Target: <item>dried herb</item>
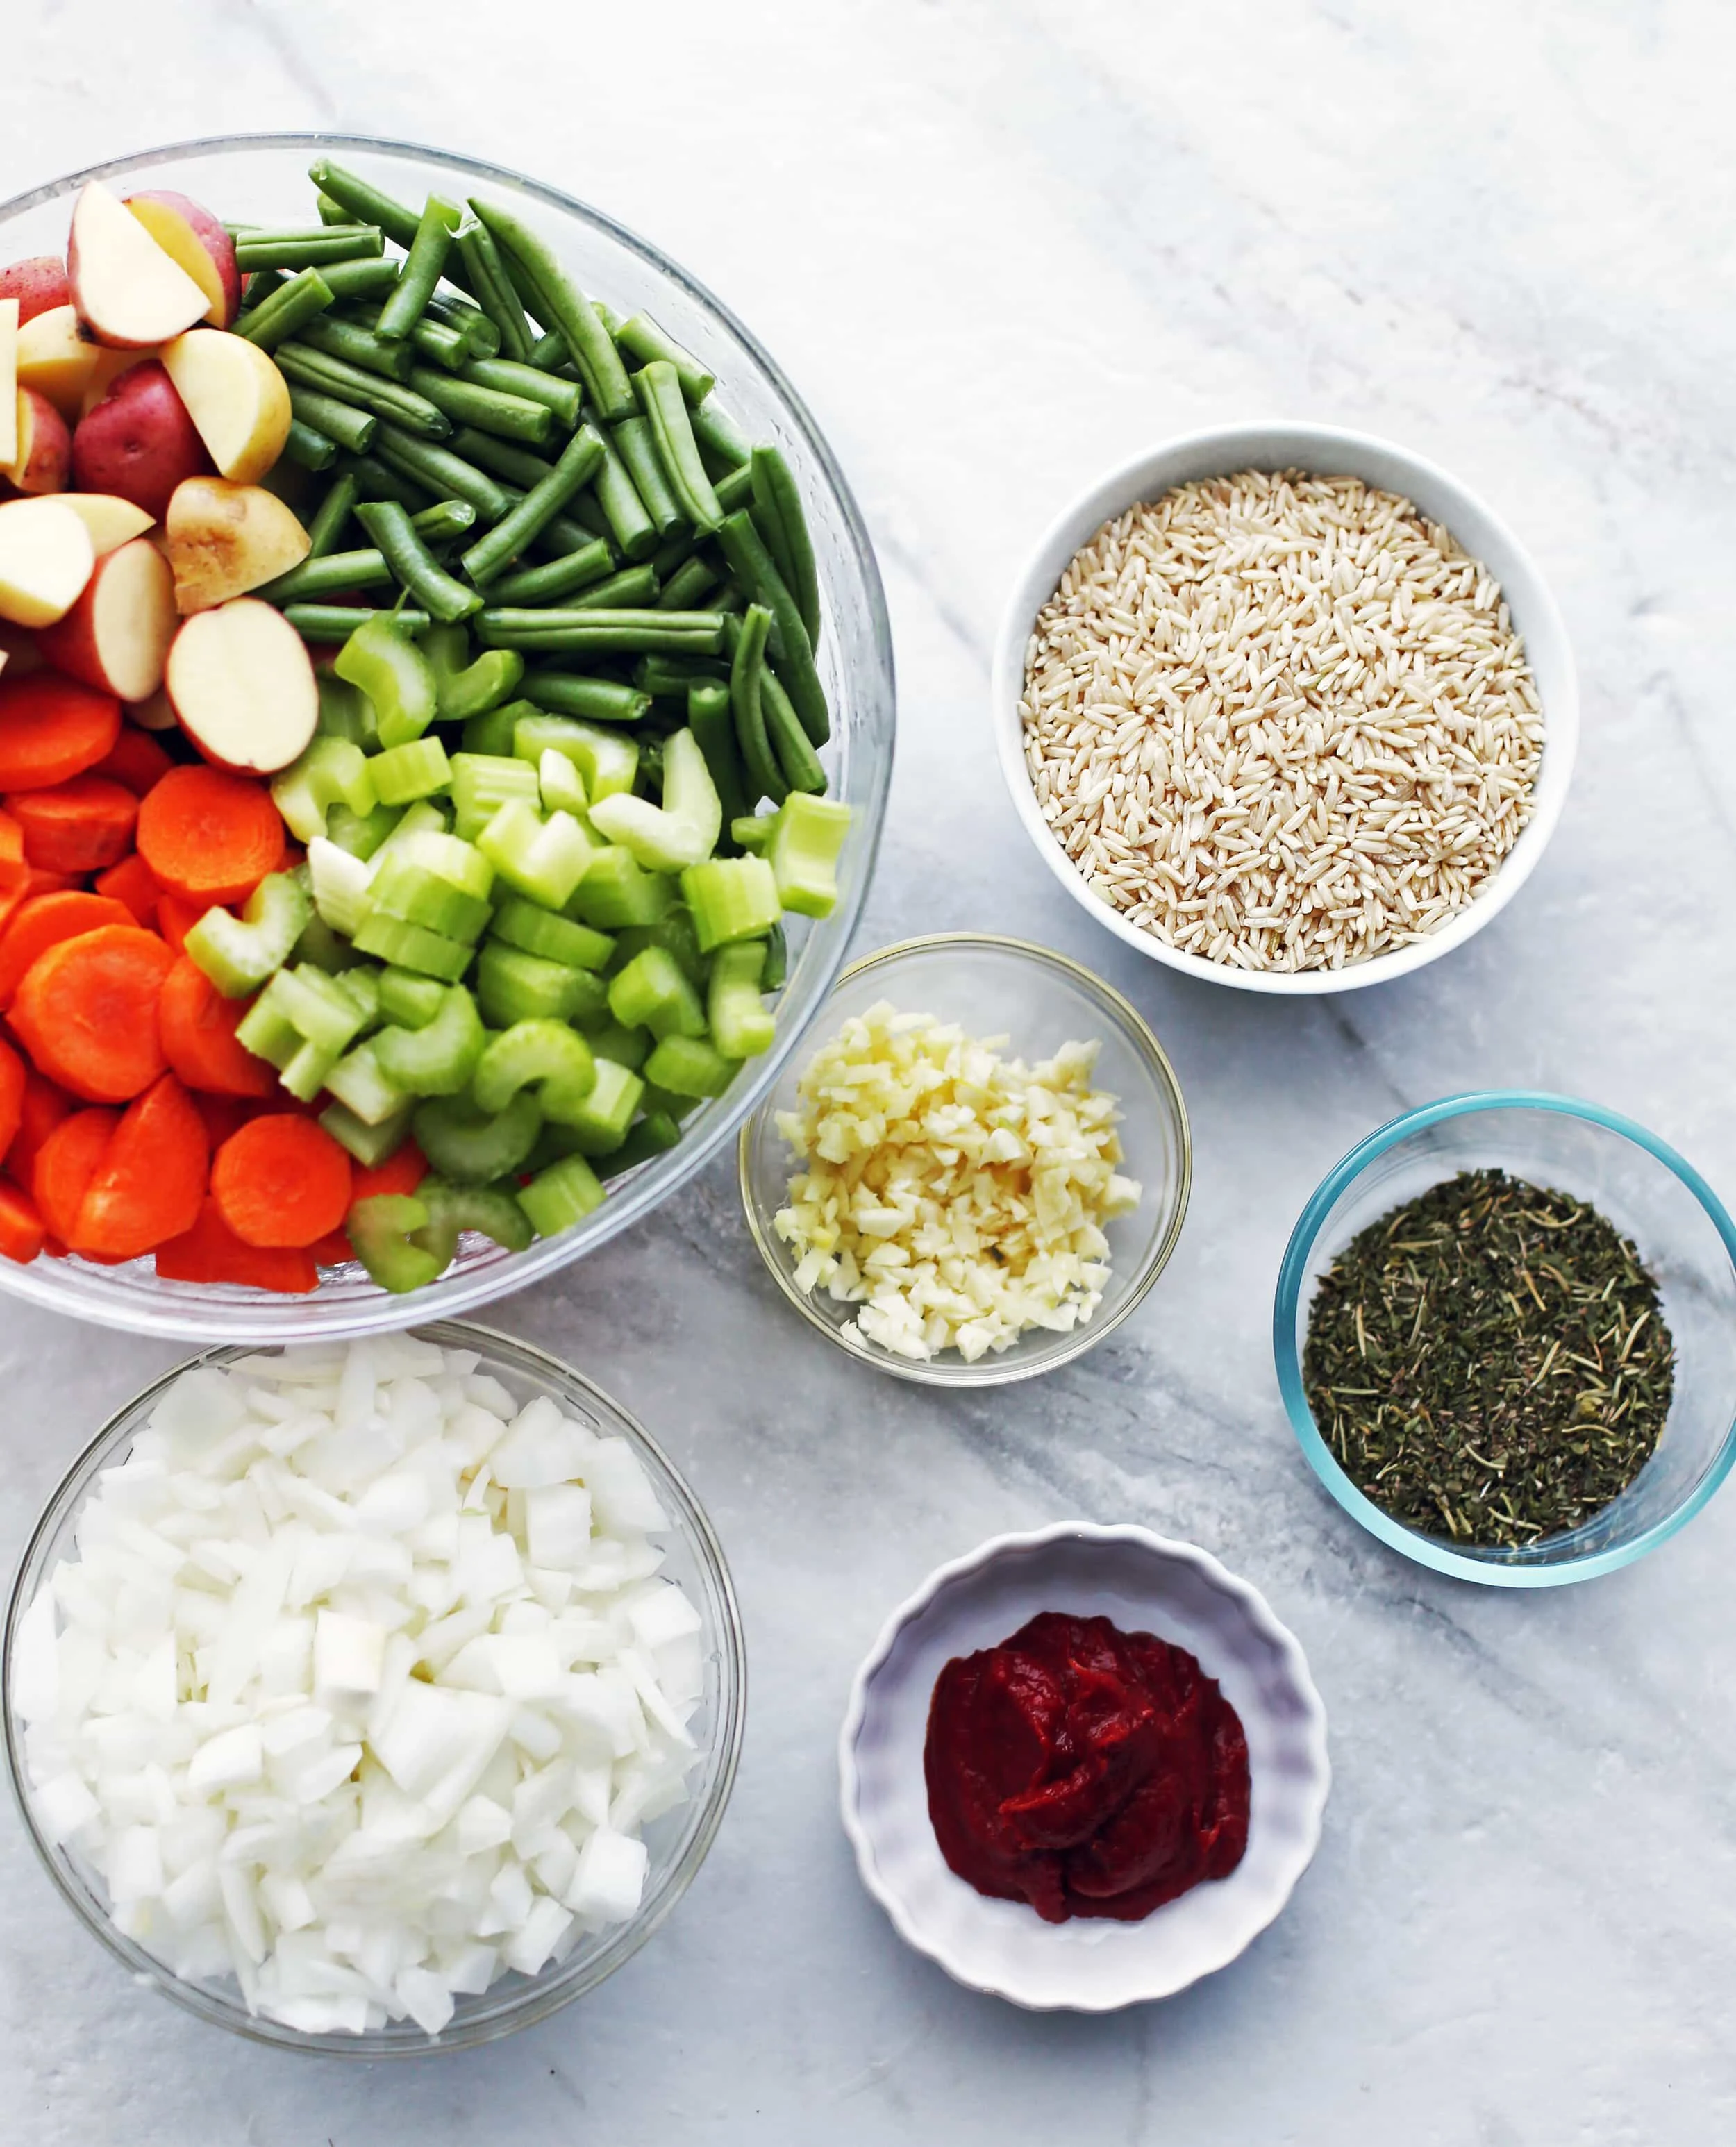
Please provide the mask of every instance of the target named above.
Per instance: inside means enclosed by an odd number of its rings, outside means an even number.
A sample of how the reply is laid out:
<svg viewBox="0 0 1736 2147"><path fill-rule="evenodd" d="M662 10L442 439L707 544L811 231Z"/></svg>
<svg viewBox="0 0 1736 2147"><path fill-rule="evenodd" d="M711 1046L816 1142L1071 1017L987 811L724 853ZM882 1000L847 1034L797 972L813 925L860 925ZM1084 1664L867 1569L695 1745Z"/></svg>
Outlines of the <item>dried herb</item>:
<svg viewBox="0 0 1736 2147"><path fill-rule="evenodd" d="M1493 1170L1461 1173L1360 1232L1322 1280L1312 1307L1303 1368L1307 1397L1320 1431L1352 1479L1376 1504L1410 1527L1472 1544L1519 1548L1581 1524L1628 1487L1653 1452L1671 1404L1674 1354L1656 1284L1632 1245L1593 1207Z"/></svg>

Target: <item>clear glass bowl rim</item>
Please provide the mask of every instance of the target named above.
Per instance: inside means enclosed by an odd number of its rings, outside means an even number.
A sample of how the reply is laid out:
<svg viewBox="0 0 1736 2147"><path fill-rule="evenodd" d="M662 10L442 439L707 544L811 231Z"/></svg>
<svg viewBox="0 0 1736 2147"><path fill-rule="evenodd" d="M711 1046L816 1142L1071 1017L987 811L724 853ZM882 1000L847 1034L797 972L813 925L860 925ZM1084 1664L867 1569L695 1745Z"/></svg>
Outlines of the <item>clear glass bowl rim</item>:
<svg viewBox="0 0 1736 2147"><path fill-rule="evenodd" d="M1573 1118L1628 1139L1672 1173L1701 1204L1736 1269L1736 1224L1704 1178L1674 1149L1633 1119L1599 1105L1548 1092L1517 1089L1470 1092L1448 1097L1402 1114L1363 1138L1335 1164L1306 1204L1291 1234L1280 1266L1273 1309L1273 1339L1276 1370L1287 1414L1300 1447L1323 1485L1342 1508L1377 1539L1416 1562L1450 1576L1486 1585L1528 1589L1568 1584L1618 1570L1646 1554L1673 1535L1707 1504L1736 1464L1736 1420L1733 1422L1709 1467L1677 1509L1628 1543L1545 1564L1511 1563L1499 1552L1468 1556L1393 1519L1354 1486L1320 1434L1306 1399L1297 1344L1298 1315L1313 1247L1327 1217L1340 1195L1381 1155L1413 1134L1458 1118L1496 1110L1531 1110Z"/></svg>
<svg viewBox="0 0 1736 2147"><path fill-rule="evenodd" d="M238 1344L347 1338L463 1313L525 1289L594 1251L652 1212L697 1175L753 1113L831 993L873 878L895 753L896 681L889 618L878 563L858 502L822 430L778 363L728 306L660 248L602 211L538 180L486 161L404 139L322 131L266 131L197 138L143 148L50 180L0 203L0 224L83 186L189 158L233 153L341 151L409 158L527 193L548 208L604 233L716 318L759 364L791 424L802 434L831 492L868 601L868 631L893 718L886 751L873 762L863 749L865 778L849 884L833 915L818 924L826 944L808 939L790 983L816 955L808 1018L783 1021L770 1052L743 1074L713 1125L686 1134L677 1149L643 1166L578 1228L517 1254L438 1279L409 1301L384 1293L322 1308L319 1292L293 1301L293 1323L281 1301L211 1293L204 1300L106 1287L104 1274L58 1261L23 1266L0 1261L0 1289L50 1310L124 1331L206 1344L214 1331Z"/></svg>
<svg viewBox="0 0 1736 2147"><path fill-rule="evenodd" d="M678 1493L680 1523L715 1588L722 1611L717 1637L721 1667L713 1748L719 1763L698 1826L652 1906L618 1930L579 1973L563 1981L558 1968L511 1990L493 2009L433 2041L406 2025L359 2034L306 2034L248 2014L242 2001L223 2002L179 1978L141 1946L123 1936L68 1883L53 1847L43 1839L30 1806L11 1696L13 1639L25 1609L24 1584L46 1542L82 1503L96 1471L128 1423L186 1372L281 1344L220 1344L168 1369L113 1412L63 1476L30 1532L9 1592L0 1658L0 1705L8 1781L31 1847L59 1894L80 1921L129 1972L198 2018L250 2040L296 2051L368 2059L435 2056L500 2039L549 2016L602 1983L644 1944L674 1909L697 1874L721 1827L738 1774L744 1732L747 1691L746 1638L740 1607L721 1541L686 1478L634 1415L595 1382L533 1344L473 1322L443 1320L421 1324L404 1331L451 1348L465 1349L601 1404L654 1459Z"/></svg>
<svg viewBox="0 0 1736 2147"><path fill-rule="evenodd" d="M838 991L852 981L908 955L928 951L991 948L1053 969L1113 1010L1133 1032L1158 1088L1172 1104L1178 1134L1180 1163L1178 1196L1170 1221L1120 1305L1073 1329L1068 1346L1035 1366L988 1356L973 1364L948 1357L921 1362L852 1345L816 1311L808 1295L796 1289L778 1249L762 1229L753 1194L751 1154L754 1134L771 1106L768 1091L743 1122L738 1138L738 1183L744 1214L753 1242L783 1295L807 1322L856 1362L914 1383L957 1387L998 1386L1048 1374L1070 1364L1112 1333L1143 1302L1171 1259L1184 1224L1191 1194L1193 1145L1183 1092L1172 1065L1151 1025L1123 995L1080 962L1055 950L1013 936L974 932L926 934L891 943L853 963L838 977L810 1026L820 1028Z"/></svg>

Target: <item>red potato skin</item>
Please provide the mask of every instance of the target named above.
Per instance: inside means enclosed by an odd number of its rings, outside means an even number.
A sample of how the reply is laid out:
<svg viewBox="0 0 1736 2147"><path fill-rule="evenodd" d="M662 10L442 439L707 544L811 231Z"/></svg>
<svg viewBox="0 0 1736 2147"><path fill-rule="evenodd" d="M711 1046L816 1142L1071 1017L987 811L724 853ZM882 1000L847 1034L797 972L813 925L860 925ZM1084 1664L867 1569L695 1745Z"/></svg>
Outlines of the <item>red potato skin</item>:
<svg viewBox="0 0 1736 2147"><path fill-rule="evenodd" d="M27 496L49 494L66 490L72 465L72 436L63 417L40 392L33 388L20 389L20 457L13 467L16 492Z"/></svg>
<svg viewBox="0 0 1736 2147"><path fill-rule="evenodd" d="M189 197L173 190L143 190L124 198L127 202L143 201L159 204L179 215L210 259L223 293L222 317L210 324L228 328L241 310L242 280L237 264L234 243L218 217Z"/></svg>
<svg viewBox="0 0 1736 2147"><path fill-rule="evenodd" d="M20 326L43 313L72 303L66 265L59 257L43 255L14 263L0 269L0 299L16 298L19 304Z"/></svg>
<svg viewBox="0 0 1736 2147"><path fill-rule="evenodd" d="M81 420L72 435L72 468L74 484L81 491L112 493L131 501L159 521L166 516L170 496L186 478L213 473L213 466L192 420L162 364L148 359L123 373L101 401Z"/></svg>

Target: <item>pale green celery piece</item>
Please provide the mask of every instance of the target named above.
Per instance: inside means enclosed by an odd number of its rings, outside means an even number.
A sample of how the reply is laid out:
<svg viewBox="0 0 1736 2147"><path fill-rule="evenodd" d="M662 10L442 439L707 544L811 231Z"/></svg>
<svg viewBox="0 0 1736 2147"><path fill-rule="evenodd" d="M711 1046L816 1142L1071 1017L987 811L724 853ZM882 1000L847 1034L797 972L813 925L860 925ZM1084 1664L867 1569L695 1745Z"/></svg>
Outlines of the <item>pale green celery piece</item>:
<svg viewBox="0 0 1736 2147"><path fill-rule="evenodd" d="M594 1059L594 1079L588 1093L563 1113L548 1114L571 1139L572 1151L590 1156L609 1155L624 1143L645 1086L635 1073L616 1059L600 1055Z"/></svg>
<svg viewBox="0 0 1736 2147"><path fill-rule="evenodd" d="M379 1008L382 1018L407 1028L421 1028L433 1019L444 1003L446 988L435 978L389 966L379 972L378 988Z"/></svg>
<svg viewBox="0 0 1736 2147"><path fill-rule="evenodd" d="M624 847L614 846L601 850L584 875L571 900L564 907L568 916L594 928L608 931L654 923L669 910L675 898L675 883L665 875L647 872Z"/></svg>
<svg viewBox="0 0 1736 2147"><path fill-rule="evenodd" d="M546 811L564 810L576 816L585 813L589 803L583 778L574 762L551 747L543 751L538 763L538 776L543 808Z"/></svg>
<svg viewBox="0 0 1736 2147"><path fill-rule="evenodd" d="M691 731L683 728L665 739L663 753L663 803L658 807L636 795L616 794L599 799L591 810L592 825L606 840L623 845L647 868L672 873L701 863L712 855L722 828L721 800L703 753Z"/></svg>
<svg viewBox="0 0 1736 2147"><path fill-rule="evenodd" d="M343 739L363 748L377 743L378 728L372 703L358 687L330 673L321 674L318 680L318 730L323 735Z"/></svg>
<svg viewBox="0 0 1736 2147"><path fill-rule="evenodd" d="M707 1040L673 1034L659 1041L643 1067L643 1078L648 1084L683 1097L704 1098L722 1094L738 1070L738 1062L726 1057Z"/></svg>
<svg viewBox="0 0 1736 2147"><path fill-rule="evenodd" d="M355 959L347 968L333 973L333 980L362 1011L363 1031L376 1025L381 1018L379 983L383 972L374 964Z"/></svg>
<svg viewBox="0 0 1736 2147"><path fill-rule="evenodd" d="M433 873L472 897L487 898L493 887L494 868L470 840L436 830L412 830L394 849L394 855Z"/></svg>
<svg viewBox="0 0 1736 2147"><path fill-rule="evenodd" d="M366 817L358 817L340 803L332 806L327 816L326 838L363 860L372 857L386 843L404 815L398 809L378 805Z"/></svg>
<svg viewBox="0 0 1736 2147"><path fill-rule="evenodd" d="M488 1041L474 999L463 985L453 985L432 1021L416 1028L388 1027L373 1038L376 1059L384 1077L406 1093L418 1096L451 1096L468 1089Z"/></svg>
<svg viewBox="0 0 1736 2147"><path fill-rule="evenodd" d="M449 1265L462 1234L469 1230L488 1237L507 1250L523 1251L531 1244L536 1234L514 1194L503 1186L458 1186L430 1178L418 1186L418 1197L429 1210L430 1222L412 1235L412 1243L425 1249Z"/></svg>
<svg viewBox="0 0 1736 2147"><path fill-rule="evenodd" d="M371 909L363 918L354 936L354 944L363 952L373 954L386 963L452 983L458 981L471 963L474 950L469 943L454 940L421 926Z"/></svg>
<svg viewBox="0 0 1736 2147"><path fill-rule="evenodd" d="M357 1201L350 1209L345 1225L356 1255L376 1284L394 1293L408 1293L428 1284L442 1272L444 1264L434 1254L411 1242L411 1234L426 1228L431 1219L427 1205L413 1196L382 1194Z"/></svg>
<svg viewBox="0 0 1736 2147"><path fill-rule="evenodd" d="M551 909L561 909L572 897L601 847L572 814L557 811L544 823L528 802L513 798L502 806L477 838L477 844L503 880L519 893Z"/></svg>
<svg viewBox="0 0 1736 2147"><path fill-rule="evenodd" d="M208 909L187 934L184 950L224 997L244 997L258 989L288 958L313 913L309 893L293 874L279 873L265 876L250 895L238 918L222 908Z"/></svg>
<svg viewBox="0 0 1736 2147"><path fill-rule="evenodd" d="M280 971L273 981L272 992L278 1009L304 1040L336 1058L362 1031L367 1018L365 1010L342 983L312 965L307 964Z"/></svg>
<svg viewBox="0 0 1736 2147"><path fill-rule="evenodd" d="M451 765L443 742L437 737L416 738L377 754L368 764L378 801L392 806L428 798L447 788L451 780Z"/></svg>
<svg viewBox="0 0 1736 2147"><path fill-rule="evenodd" d="M317 835L308 841L308 858L314 907L319 918L333 931L352 939L368 907L370 885L374 868L372 864L328 839Z"/></svg>
<svg viewBox="0 0 1736 2147"><path fill-rule="evenodd" d="M358 818L366 818L378 803L373 771L374 766L355 742L339 737L318 735L298 760L274 778L269 788L272 798L292 833L303 844L325 834L329 808L340 802Z"/></svg>
<svg viewBox="0 0 1736 2147"><path fill-rule="evenodd" d="M456 814L455 834L473 843L503 805L515 799L535 808L540 797L537 768L519 758L463 751L453 757L452 794Z"/></svg>
<svg viewBox="0 0 1736 2147"><path fill-rule="evenodd" d="M739 849L753 853L763 853L771 838L775 815L747 814L733 819L730 831L732 838Z"/></svg>
<svg viewBox="0 0 1736 2147"><path fill-rule="evenodd" d="M583 1155L573 1154L541 1172L519 1193L519 1204L541 1236L553 1236L578 1222L603 1202L604 1189Z"/></svg>
<svg viewBox="0 0 1736 2147"><path fill-rule="evenodd" d="M764 941L747 940L731 943L716 950L708 984L707 1015L713 1041L727 1058L741 1059L762 1054L771 1047L775 1033L774 1018L763 1005L760 987L767 950Z"/></svg>
<svg viewBox="0 0 1736 2147"><path fill-rule="evenodd" d="M437 688L434 670L419 648L402 633L388 612L376 612L351 633L333 663L335 673L368 696L373 705L378 738L386 748L397 748L419 737L437 713Z"/></svg>
<svg viewBox="0 0 1736 2147"><path fill-rule="evenodd" d="M398 1117L406 1122L415 1099L387 1079L380 1068L372 1038L357 1043L328 1071L325 1082L327 1091L368 1128L379 1127Z"/></svg>
<svg viewBox="0 0 1736 2147"><path fill-rule="evenodd" d="M632 735L568 717L535 713L520 718L514 728L514 756L539 767L544 752L553 749L572 761L583 779L588 797L593 801L632 792L637 778L640 748Z"/></svg>
<svg viewBox="0 0 1736 2147"><path fill-rule="evenodd" d="M613 1062L630 1071L638 1069L648 1055L653 1040L646 1031L629 1029L612 1019L601 1027L586 1027L584 1033L600 1065L605 1060Z"/></svg>
<svg viewBox="0 0 1736 2147"><path fill-rule="evenodd" d="M423 926L449 938L474 943L488 923L492 911L488 899L468 893L435 872L400 853L386 860L374 876L369 888L369 907L387 915Z"/></svg>
<svg viewBox="0 0 1736 2147"><path fill-rule="evenodd" d="M830 915L838 897L835 868L853 818L850 807L803 792L791 791L775 815L766 853L784 909L819 918Z"/></svg>
<svg viewBox="0 0 1736 2147"><path fill-rule="evenodd" d="M748 855L730 858L713 858L688 868L681 874L681 889L693 918L702 952L708 952L731 941L762 936L781 919L782 906L773 868L763 858Z"/></svg>
<svg viewBox="0 0 1736 2147"><path fill-rule="evenodd" d="M658 1040L671 1035L699 1037L706 1032L706 1013L697 990L668 949L651 945L633 957L609 982L608 1006L614 1019L628 1028L643 1028Z"/></svg>
<svg viewBox="0 0 1736 2147"><path fill-rule="evenodd" d="M393 829L374 854L376 860L412 842L418 835L428 833L446 833L448 819L440 806L429 798L422 798L404 809Z"/></svg>
<svg viewBox="0 0 1736 2147"><path fill-rule="evenodd" d="M471 1093L478 1109L493 1116L503 1111L523 1089L534 1089L543 1118L563 1123L581 1109L596 1084L596 1063L586 1040L559 1019L531 1018L515 1023L489 1042L476 1067Z"/></svg>
<svg viewBox="0 0 1736 2147"><path fill-rule="evenodd" d="M341 1101L335 1101L320 1114L319 1123L363 1168L376 1168L398 1150L409 1132L409 1114L407 1109L376 1124L370 1124Z"/></svg>
<svg viewBox="0 0 1736 2147"><path fill-rule="evenodd" d="M603 970L614 953L616 943L610 936L573 921L513 894L498 904L489 926L490 937L524 951L578 969Z"/></svg>

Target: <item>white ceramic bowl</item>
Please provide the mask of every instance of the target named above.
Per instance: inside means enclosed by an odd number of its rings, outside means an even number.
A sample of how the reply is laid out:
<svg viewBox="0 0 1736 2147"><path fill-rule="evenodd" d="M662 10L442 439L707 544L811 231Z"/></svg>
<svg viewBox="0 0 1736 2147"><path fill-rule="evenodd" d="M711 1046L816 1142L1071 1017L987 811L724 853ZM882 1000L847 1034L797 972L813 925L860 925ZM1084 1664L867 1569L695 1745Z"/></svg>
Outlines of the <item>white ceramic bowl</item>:
<svg viewBox="0 0 1736 2147"><path fill-rule="evenodd" d="M990 708L1003 772L1015 807L1037 849L1063 885L1101 924L1145 955L1187 974L1253 992L1302 996L1353 989L1408 974L1464 943L1506 906L1534 868L1559 819L1577 749L1579 722L1577 679L1564 624L1542 575L1503 521L1443 469L1393 443L1353 431L1301 423L1271 421L1198 432L1144 451L1103 478L1061 513L1042 538L1014 587L996 640ZM1449 531L1498 581L1526 650L1543 710L1545 740L1532 815L1513 848L1473 902L1426 938L1343 968L1279 973L1245 970L1178 950L1127 920L1093 893L1049 828L1037 803L1025 763L1019 711L1026 650L1034 621L1074 553L1107 520L1179 484L1249 468L1293 468L1322 476L1349 475L1408 498Z"/></svg>
<svg viewBox="0 0 1736 2147"><path fill-rule="evenodd" d="M841 1809L863 1882L905 1939L961 1983L1031 2009L1103 2011L1169 1995L1234 1959L1279 1914L1318 1846L1329 1780L1325 1714L1300 1648L1258 1592L1203 1551L1139 1528L1067 1522L1028 1534L1000 1536L938 1571L892 1616L857 1677L840 1740ZM998 1644L1042 1609L1109 1617L1124 1629L1148 1629L1194 1654L1241 1717L1249 1750L1253 1807L1247 1854L1226 1879L1204 1882L1137 1924L1091 1919L1048 1924L1024 1904L982 1896L944 1864L928 1818L923 1757L933 1686L949 1659Z"/></svg>

